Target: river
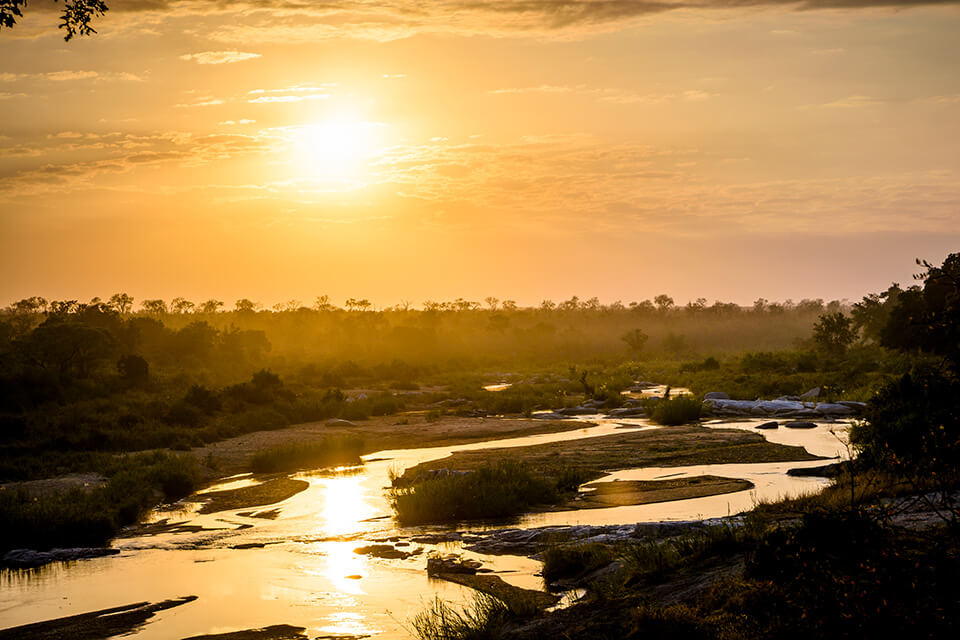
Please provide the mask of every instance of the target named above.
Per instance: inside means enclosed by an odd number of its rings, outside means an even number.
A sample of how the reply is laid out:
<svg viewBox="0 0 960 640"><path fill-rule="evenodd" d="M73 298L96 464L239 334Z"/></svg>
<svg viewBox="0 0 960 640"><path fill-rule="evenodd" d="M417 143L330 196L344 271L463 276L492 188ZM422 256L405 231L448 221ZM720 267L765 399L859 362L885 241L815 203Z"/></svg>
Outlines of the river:
<svg viewBox="0 0 960 640"><path fill-rule="evenodd" d="M376 559L352 552L365 541L400 533L391 519L385 492L389 472L451 455L454 451L523 446L621 433L626 429L657 429L642 419L606 419L601 416L584 416L579 419L598 423L579 430L442 447L380 451L367 456L363 467L295 475L309 482L309 488L278 505L201 515L194 504L172 511L156 511L150 517L204 526L205 531L122 538L112 544L122 553L110 557L49 565L38 570L3 570L0 574L0 629L140 601L157 601L190 594L200 596L193 603L160 612L136 632L137 639L168 639L253 628L283 623L306 627L310 636L371 636L381 640L410 637L409 620L436 597L452 601L467 601L471 590L425 576L425 555L431 551L461 552L457 544L421 545L422 553L403 560ZM603 480L641 480L709 474L748 479L756 485L752 491L639 506L531 514L520 519L520 527L571 524L612 524L719 517L750 509L756 502L818 491L829 482L823 479L786 476L786 469L821 465L824 461L630 469L613 473ZM845 423L805 430L783 429L759 432L772 442L804 446L811 454L845 457L842 441ZM538 562L526 558L462 553L480 560L508 582L527 588L542 588ZM707 427L753 430L760 420L706 422ZM256 482L245 475L224 480L209 490L233 488ZM238 514L279 509L274 520ZM435 529L405 528L402 534ZM230 547L261 544L266 546L240 549Z"/></svg>

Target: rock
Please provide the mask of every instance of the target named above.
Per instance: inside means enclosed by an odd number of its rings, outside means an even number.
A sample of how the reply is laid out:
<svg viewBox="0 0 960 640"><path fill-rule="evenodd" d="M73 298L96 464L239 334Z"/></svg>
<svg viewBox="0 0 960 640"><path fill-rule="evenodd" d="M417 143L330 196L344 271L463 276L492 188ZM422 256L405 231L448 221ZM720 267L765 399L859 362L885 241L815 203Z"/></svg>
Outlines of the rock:
<svg viewBox="0 0 960 640"><path fill-rule="evenodd" d="M325 421L326 426L349 427L356 427L357 425L350 421L342 419L335 418Z"/></svg>
<svg viewBox="0 0 960 640"><path fill-rule="evenodd" d="M806 467L789 469L786 475L798 477L820 477L833 478L840 475L848 464L846 463L832 463L830 464L814 467Z"/></svg>
<svg viewBox="0 0 960 640"><path fill-rule="evenodd" d="M79 548L56 548L49 551L38 551L27 549L16 549L8 551L2 558L1 565L18 568L27 568L38 567L53 562L94 558L120 554L120 550L109 548L92 548L83 547Z"/></svg>
<svg viewBox="0 0 960 640"><path fill-rule="evenodd" d="M536 412L532 413L531 418L538 420L565 420L570 419L570 416L554 412Z"/></svg>
<svg viewBox="0 0 960 640"><path fill-rule="evenodd" d="M776 429L779 427L779 423L775 421L770 421L772 422L767 422L756 426L755 429Z"/></svg>
<svg viewBox="0 0 960 640"><path fill-rule="evenodd" d="M856 413L855 409L844 404L836 403L821 403L816 406L815 410L820 414L827 415L852 415Z"/></svg>
<svg viewBox="0 0 960 640"><path fill-rule="evenodd" d="M362 576L358 574L353 574L345 576L346 579L357 580L358 580L362 579Z"/></svg>
<svg viewBox="0 0 960 640"><path fill-rule="evenodd" d="M622 408L618 408L612 409L607 412L607 415L611 417L626 418L631 418L638 417L636 418L646 417L646 413L645 409L636 407L626 407Z"/></svg>
<svg viewBox="0 0 960 640"><path fill-rule="evenodd" d="M809 429L816 428L817 424L813 422L805 421L784 422L784 426L788 428L799 429Z"/></svg>
<svg viewBox="0 0 960 640"><path fill-rule="evenodd" d="M565 416L584 415L594 415L598 411L594 408L583 406L579 406L575 407L560 408L554 412Z"/></svg>
<svg viewBox="0 0 960 640"><path fill-rule="evenodd" d="M704 395L704 400L729 400L730 396L724 392L709 392Z"/></svg>
<svg viewBox="0 0 960 640"><path fill-rule="evenodd" d="M837 401L835 404L846 406L852 409L858 413L862 412L866 408L867 404L863 402L853 401Z"/></svg>
<svg viewBox="0 0 960 640"><path fill-rule="evenodd" d="M481 562L474 560L463 560L460 556L454 555L442 556L434 555L427 558L427 571L428 575L446 574L476 574L478 570L483 566Z"/></svg>
<svg viewBox="0 0 960 640"><path fill-rule="evenodd" d="M818 398L821 391L821 387L816 387L809 390L802 394L801 393L800 400L814 400Z"/></svg>
<svg viewBox="0 0 960 640"><path fill-rule="evenodd" d="M355 554L366 555L378 558L391 559L405 559L415 554L394 548L391 544L374 544L356 548L353 550Z"/></svg>

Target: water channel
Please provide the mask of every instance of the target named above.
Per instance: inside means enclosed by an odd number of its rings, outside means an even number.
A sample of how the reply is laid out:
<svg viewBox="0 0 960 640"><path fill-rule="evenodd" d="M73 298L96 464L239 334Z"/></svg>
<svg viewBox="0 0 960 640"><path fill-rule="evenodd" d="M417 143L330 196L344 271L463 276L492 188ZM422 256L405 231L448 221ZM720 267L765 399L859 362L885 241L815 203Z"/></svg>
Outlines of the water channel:
<svg viewBox="0 0 960 640"><path fill-rule="evenodd" d="M428 578L424 569L427 552L461 552L457 544L421 545L422 553L403 560L378 559L352 553L363 541L401 533L391 519L385 492L389 472L448 456L456 451L532 445L621 433L628 429L657 429L643 419L607 419L602 416L583 416L579 419L598 423L579 430L442 447L380 451L369 455L363 467L295 476L309 481L309 489L264 510L279 509L276 519L240 516L257 508L200 515L194 503L172 511L157 511L150 517L203 526L203 531L123 538L113 542L120 555L68 563L58 563L35 570L0 571L0 629L140 601L156 601L192 594L200 597L192 603L161 612L136 632L137 639L169 639L207 633L218 633L284 623L307 627L308 636L374 637L383 640L410 637L409 620L436 597L452 601L467 601L472 593L464 587ZM520 519L519 527L577 524L613 524L720 517L750 509L757 502L819 491L829 482L820 478L786 476L788 468L823 465L824 461L630 469L616 472L602 480L643 480L708 474L749 479L756 488L724 495L637 506L531 514ZM803 446L812 453L828 457L845 457L843 438L847 424L838 423L809 429L782 429L760 432L772 442ZM464 551L464 556L478 559L508 582L527 588L542 588L538 561L514 556L483 556ZM753 430L760 420L707 422L707 427ZM242 475L225 480L210 490L241 487L257 481ZM402 535L424 530L406 528Z"/></svg>

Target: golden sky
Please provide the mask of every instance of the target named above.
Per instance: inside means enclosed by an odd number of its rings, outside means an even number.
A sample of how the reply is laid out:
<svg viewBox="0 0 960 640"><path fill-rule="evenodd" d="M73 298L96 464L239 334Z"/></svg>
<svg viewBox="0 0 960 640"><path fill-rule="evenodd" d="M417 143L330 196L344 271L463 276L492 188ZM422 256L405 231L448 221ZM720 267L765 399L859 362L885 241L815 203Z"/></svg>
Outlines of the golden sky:
<svg viewBox="0 0 960 640"><path fill-rule="evenodd" d="M21 23L0 33L0 304L31 295L85 299L124 290L138 298L251 298L267 304L290 299L365 297L379 305L491 295L529 304L575 296L627 301L667 292L681 301L701 297L749 303L755 298L855 298L895 281L908 285L916 256L938 262L960 242L960 3L883 0L723 1L550 0L222 1L111 0L94 36L65 43L56 28L58 4L34 0Z"/></svg>

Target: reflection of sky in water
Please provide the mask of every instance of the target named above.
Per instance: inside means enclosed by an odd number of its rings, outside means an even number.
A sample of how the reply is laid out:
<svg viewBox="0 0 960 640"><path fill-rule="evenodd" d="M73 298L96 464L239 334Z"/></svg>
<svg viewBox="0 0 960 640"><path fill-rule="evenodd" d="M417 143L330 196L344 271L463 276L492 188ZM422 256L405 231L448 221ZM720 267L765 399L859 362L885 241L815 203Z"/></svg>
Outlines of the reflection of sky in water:
<svg viewBox="0 0 960 640"><path fill-rule="evenodd" d="M114 544L124 551L120 556L54 566L31 574L10 572L0 573L0 628L140 601L156 601L188 594L198 594L199 601L158 614L135 635L143 640L232 631L284 623L308 627L308 635L373 635L382 640L409 637L403 626L438 595L447 601L466 602L473 592L457 585L426 578L425 554L404 560L377 559L353 553L354 548L397 532L391 520L369 520L390 513L383 488L389 484L388 471L446 457L454 451L529 445L624 433L618 423L653 429L645 420L616 419L574 431L444 447L377 452L367 457L388 459L368 462L362 469L345 469L333 474L296 474L311 483L308 489L281 503L213 514L197 514L190 510L159 512L152 516L227 530L121 539ZM598 524L716 516L751 507L757 492L743 492L722 496L633 507L532 515L521 520L527 526L568 523ZM769 491L781 490L786 468L824 464L819 462L768 466L741 465L740 469L716 466L621 472L614 477L637 479L650 475L710 473L749 478ZM527 558L483 556L468 552L464 553L502 571L505 581L527 588L540 588L539 563ZM834 455L841 446L824 425L814 430L781 430L762 433L773 442L804 445L813 453ZM242 488L258 481L249 476L235 476L210 489ZM824 485L819 478L790 478L791 488L812 490ZM236 515L241 512L279 509L276 521ZM713 428L736 428L753 431L758 420L746 420L739 423L709 424ZM265 548L230 550L229 545L268 542ZM450 544L443 551L459 552L459 544ZM474 523L466 529L485 528Z"/></svg>

